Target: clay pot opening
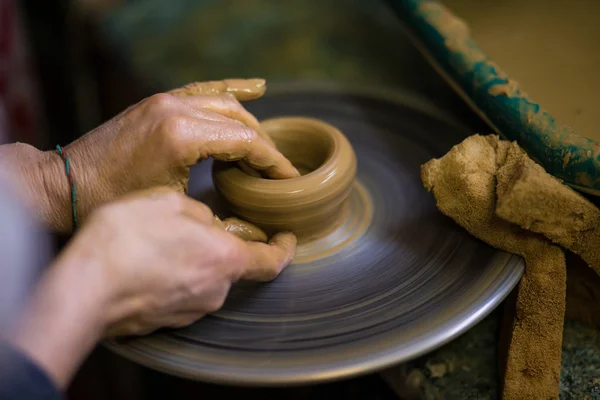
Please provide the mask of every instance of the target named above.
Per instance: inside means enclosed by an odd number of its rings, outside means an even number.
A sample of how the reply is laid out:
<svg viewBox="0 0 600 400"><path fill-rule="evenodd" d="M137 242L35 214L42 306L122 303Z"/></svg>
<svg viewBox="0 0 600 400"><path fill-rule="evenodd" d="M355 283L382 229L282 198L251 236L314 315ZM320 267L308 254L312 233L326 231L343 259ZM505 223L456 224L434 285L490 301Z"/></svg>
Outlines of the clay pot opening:
<svg viewBox="0 0 600 400"><path fill-rule="evenodd" d="M281 180L267 179L250 175L244 172L234 163L215 162L213 169L213 181L216 189L224 199L233 213L240 218L256 225L270 235L277 232L293 231L301 244L323 236L338 227L346 210L346 202L356 175L356 158L350 143L338 129L319 120L308 118L283 117L267 120L261 123L261 128L270 135L279 150L298 168L302 175L297 178Z"/></svg>
<svg viewBox="0 0 600 400"><path fill-rule="evenodd" d="M262 126L264 131L272 138L280 152L290 160L300 173L303 176L318 169L325 164L332 155L335 148L335 142L325 127L315 126L315 124L304 124L296 125L266 122Z"/></svg>

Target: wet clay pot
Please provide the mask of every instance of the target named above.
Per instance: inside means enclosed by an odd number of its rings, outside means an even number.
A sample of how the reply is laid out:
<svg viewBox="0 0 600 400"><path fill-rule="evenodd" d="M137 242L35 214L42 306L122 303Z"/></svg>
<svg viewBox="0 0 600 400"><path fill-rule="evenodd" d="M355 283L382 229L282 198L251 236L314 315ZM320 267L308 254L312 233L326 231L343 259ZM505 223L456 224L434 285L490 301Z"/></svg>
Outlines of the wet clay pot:
<svg viewBox="0 0 600 400"><path fill-rule="evenodd" d="M280 180L267 179L249 175L233 163L215 162L213 169L213 181L217 190L227 202L232 212L242 219L255 224L270 235L277 232L292 231L297 235L300 244L322 237L337 228L341 223L346 210L346 202L356 176L356 156L348 140L338 129L322 121L310 118L282 117L267 120L261 123L261 127L273 140L279 151L283 153L302 174L299 178Z"/></svg>

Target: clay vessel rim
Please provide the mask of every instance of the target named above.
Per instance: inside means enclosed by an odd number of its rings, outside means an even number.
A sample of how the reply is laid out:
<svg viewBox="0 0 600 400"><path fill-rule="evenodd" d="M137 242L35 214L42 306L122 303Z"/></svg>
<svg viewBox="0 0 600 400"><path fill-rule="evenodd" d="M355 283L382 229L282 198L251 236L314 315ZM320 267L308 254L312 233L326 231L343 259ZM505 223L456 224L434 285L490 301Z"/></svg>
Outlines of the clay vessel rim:
<svg viewBox="0 0 600 400"><path fill-rule="evenodd" d="M311 117L289 116L281 116L261 121L261 124L271 124L284 123L308 125L313 126L318 125L319 130L328 135L332 140L331 147L326 159L318 168L303 175L295 178L279 179L271 179L249 175L232 163L216 161L223 171L229 169L229 173L234 174L230 183L240 187L248 185L257 185L274 186L296 182L301 182L314 179L316 174L328 176L328 172L330 172L340 168L335 165L340 161L336 161L344 146L352 152L353 156L348 158L344 170L352 169L352 165L356 163L351 144L338 128L328 123ZM342 177L345 173L339 175Z"/></svg>
<svg viewBox="0 0 600 400"><path fill-rule="evenodd" d="M252 176L247 174L238 167L227 162L221 161L217 162L220 164L225 164L226 169L233 169L235 174L236 181L241 185L243 181L244 185L248 182L255 184L259 182L265 185L277 185L282 183L295 182L312 179L317 174L322 174L326 170L331 170L335 169L333 163L333 158L340 151L336 148L327 158L325 162L321 166L316 169L296 178L278 179L271 179Z"/></svg>

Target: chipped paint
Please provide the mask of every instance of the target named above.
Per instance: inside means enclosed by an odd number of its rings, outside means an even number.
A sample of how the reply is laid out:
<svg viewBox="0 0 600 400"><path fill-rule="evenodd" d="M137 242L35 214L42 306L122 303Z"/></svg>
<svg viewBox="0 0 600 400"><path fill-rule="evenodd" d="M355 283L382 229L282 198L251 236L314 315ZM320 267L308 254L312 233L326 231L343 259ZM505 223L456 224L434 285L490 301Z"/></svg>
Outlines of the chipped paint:
<svg viewBox="0 0 600 400"><path fill-rule="evenodd" d="M493 96L497 96L501 95L509 97L515 97L520 89L518 84L516 81L507 79L506 83L498 84L493 85L489 88L488 93Z"/></svg>
<svg viewBox="0 0 600 400"><path fill-rule="evenodd" d="M436 0L388 0L428 52L478 109L499 134L510 140L515 140L528 152L531 157L544 166L548 172L580 190L600 195L600 145L593 140L583 137L567 126L560 123L521 89L519 84L508 77L480 48L470 35L468 25Z"/></svg>

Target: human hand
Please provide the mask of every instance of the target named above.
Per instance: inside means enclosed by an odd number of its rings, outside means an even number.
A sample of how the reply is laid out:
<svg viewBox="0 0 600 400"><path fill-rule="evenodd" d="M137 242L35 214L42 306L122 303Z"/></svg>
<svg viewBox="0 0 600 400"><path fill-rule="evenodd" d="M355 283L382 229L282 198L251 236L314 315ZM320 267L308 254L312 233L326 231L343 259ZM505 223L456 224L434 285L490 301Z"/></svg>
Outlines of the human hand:
<svg viewBox="0 0 600 400"><path fill-rule="evenodd" d="M268 136L261 132L256 118L243 108L239 101L251 100L262 96L267 88L263 79L242 80L228 80L190 84L167 93L157 94L141 101L64 148L64 152L70 159L71 167L77 186L77 211L81 221L97 206L129 192L164 185L182 193L187 191L190 167L209 157L224 161L241 161L271 178L291 178L300 175L290 162L277 150ZM70 192L62 161L54 151L48 154L54 165L46 169L55 171L52 181L43 185L49 192L51 207L59 211L50 216L52 226L59 231L68 232L71 228Z"/></svg>
<svg viewBox="0 0 600 400"><path fill-rule="evenodd" d="M190 198L165 188L159 188L127 196L117 202L103 206L93 214L61 258L92 259L101 271L103 286L108 290L105 321L107 336L148 333L160 327L179 327L187 325L221 307L232 283L240 279L260 281L272 280L292 261L297 241L292 233L281 233L274 236L269 243L247 242L226 231L232 224L219 222L208 207ZM243 222L234 219L232 232L239 232ZM248 232L241 229L242 237Z"/></svg>
<svg viewBox="0 0 600 400"><path fill-rule="evenodd" d="M146 334L160 327L182 327L220 308L232 283L239 280L270 281L293 259L297 239L290 233L281 233L272 237L270 243L246 242L228 232L240 232L241 237L257 229L238 220L218 221L208 207L169 188L155 188L129 195L100 207L90 217L52 266L46 270L26 311L11 338L11 343L21 349L46 370L60 387L65 387L85 357L102 337Z"/></svg>

